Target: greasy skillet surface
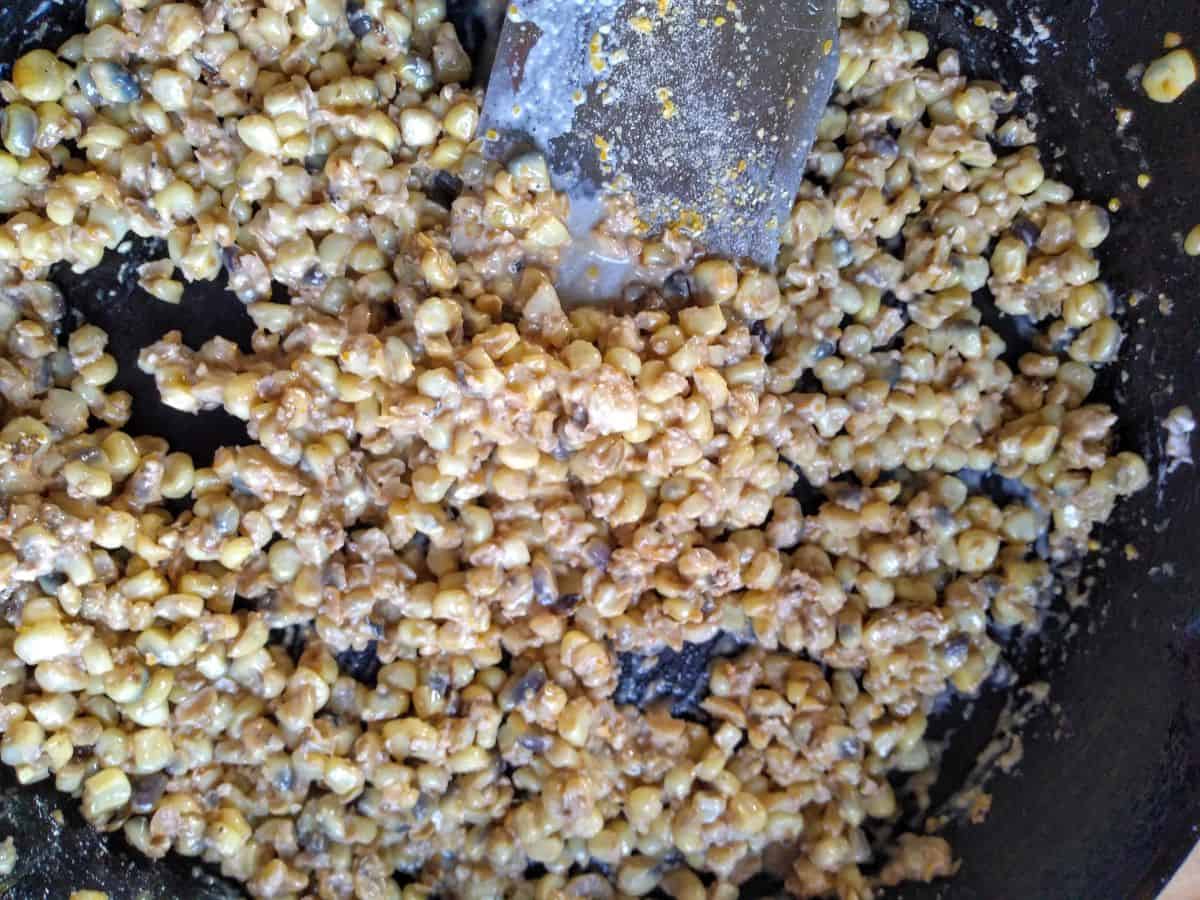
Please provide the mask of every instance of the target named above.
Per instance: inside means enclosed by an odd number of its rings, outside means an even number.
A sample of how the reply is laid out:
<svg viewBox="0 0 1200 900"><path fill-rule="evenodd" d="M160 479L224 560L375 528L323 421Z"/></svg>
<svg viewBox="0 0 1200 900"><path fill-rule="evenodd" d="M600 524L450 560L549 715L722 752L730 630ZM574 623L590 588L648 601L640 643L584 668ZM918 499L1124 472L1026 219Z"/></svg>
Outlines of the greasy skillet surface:
<svg viewBox="0 0 1200 900"><path fill-rule="evenodd" d="M1009 655L1016 681L1050 680L1056 711L1033 720L1017 775L992 781L993 809L985 824L953 828L951 837L964 863L958 878L946 884L906 888L892 897L920 900L1151 900L1197 837L1200 820L1200 603L1193 599L1200 576L1200 555L1194 549L1200 511L1192 469L1182 469L1120 508L1095 566L1094 608L1073 620L1080 626L1066 657L1034 640ZM958 47L968 72L1017 86L1025 75L1039 79L1033 109L1042 119L1043 146L1065 152L1051 168L1092 200L1118 196L1124 205L1102 254L1106 276L1125 300L1137 288L1147 297L1125 315L1130 338L1105 392L1122 413L1123 443L1147 456L1153 471L1162 458L1161 417L1195 395L1200 264L1181 255L1178 235L1200 220L1200 88L1169 108L1152 105L1125 79L1128 68L1158 55L1162 33L1175 29L1200 50L1193 0L993 0L1000 25L994 32L973 25L974 11L960 0L913 0L915 24L931 35L935 47ZM122 370L117 383L135 396L132 432L161 434L203 460L219 445L245 439L239 422L217 413L189 417L160 406L151 380L136 370L137 351L176 327L192 347L215 335L246 340L251 326L239 303L217 285L191 289L178 309L148 299L135 287L137 262L114 257L83 277L60 271L57 279L73 309L108 331ZM60 898L79 888L105 889L115 900L138 897L210 900L238 895L184 859L149 863L117 839L97 837L50 785L16 791L6 769L0 799L0 837L14 835L20 856L14 876L0 880L0 898ZM935 805L964 783L993 728L1008 691L996 687L976 703L952 703L935 726L955 731L934 796ZM0 8L0 60L9 62L27 48L55 45L82 26L82 3L77 0L16 0ZM648 667L626 660L619 696L631 702L666 693L684 710L694 704L712 646ZM504 8L495 0L449 0L470 51L486 57L489 21L472 13ZM1115 133L1114 106L1134 108L1134 147ZM1051 34L1039 38L1029 13L1039 13ZM1160 292L1176 302L1172 316L1159 312ZM1147 191L1134 184L1140 170L1154 176ZM346 660L368 675L369 660ZM1125 544L1136 546L1138 559L1127 559ZM56 808L66 817L61 827L50 816Z"/></svg>

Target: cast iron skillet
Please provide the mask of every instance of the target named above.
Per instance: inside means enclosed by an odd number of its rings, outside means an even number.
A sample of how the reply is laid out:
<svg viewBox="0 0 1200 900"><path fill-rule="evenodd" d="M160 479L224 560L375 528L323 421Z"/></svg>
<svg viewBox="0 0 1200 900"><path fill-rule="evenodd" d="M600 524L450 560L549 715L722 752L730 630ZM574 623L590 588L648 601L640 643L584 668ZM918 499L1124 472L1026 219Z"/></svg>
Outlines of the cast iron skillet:
<svg viewBox="0 0 1200 900"><path fill-rule="evenodd" d="M1025 753L1015 775L992 780L993 811L981 825L955 824L948 831L963 865L955 880L893 892L894 900L1151 900L1196 841L1200 816L1200 605L1194 598L1200 559L1194 548L1200 511L1193 470L1184 466L1120 508L1088 573L1094 580L1092 606L1008 652L1009 687L993 686L973 701L953 703L933 724L949 741L933 801L936 808L971 777L977 755L990 739L1013 685L1049 680L1052 705L1024 730ZM1128 338L1119 370L1108 374L1098 393L1120 409L1122 444L1145 455L1156 473L1164 463L1161 418L1177 403L1191 403L1196 381L1197 263L1181 254L1180 236L1200 220L1200 88L1168 108L1146 101L1128 70L1159 55L1164 31L1179 31L1193 49L1200 49L1199 6L1195 0L994 0L998 29L975 26L978 5L957 0L913 0L915 23L940 47L958 48L969 73L1017 87L1025 77L1038 81L1028 108L1040 117L1044 148L1052 151L1050 168L1092 200L1120 199L1122 207L1103 253L1104 273L1122 298ZM20 855L14 875L0 882L0 896L17 900L64 897L77 888L103 889L113 898L234 898L238 891L187 859L148 862L117 838L97 836L48 784L17 790L6 769L0 801L0 838L13 835ZM220 445L246 440L239 423L221 414L187 417L159 405L152 381L136 370L137 350L177 327L192 347L217 334L247 342L251 324L238 302L218 285L190 289L177 309L139 295L132 267L112 258L88 275L54 274L73 311L109 331L122 370L117 383L135 396L133 432L162 434L204 460ZM82 1L14 0L0 11L0 78L19 54L36 46L54 46L82 27ZM648 666L624 659L619 697L632 703L668 694L683 713L695 707L695 688L716 646L703 646ZM475 58L486 60L497 0L449 0L450 12ZM1115 107L1134 109L1134 122L1123 137L1116 132ZM371 659L346 659L360 677L371 678ZM778 885L756 884L746 894L774 897ZM1143 171L1154 179L1145 191L1134 180ZM158 255L154 246L137 246L135 257Z"/></svg>

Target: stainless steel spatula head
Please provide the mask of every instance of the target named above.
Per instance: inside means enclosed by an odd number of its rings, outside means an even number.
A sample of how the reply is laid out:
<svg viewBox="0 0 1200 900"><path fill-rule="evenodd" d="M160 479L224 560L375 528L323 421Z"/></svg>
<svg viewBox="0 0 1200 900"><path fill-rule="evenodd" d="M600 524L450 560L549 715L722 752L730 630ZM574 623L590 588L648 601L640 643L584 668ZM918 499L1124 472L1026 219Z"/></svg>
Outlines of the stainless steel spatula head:
<svg viewBox="0 0 1200 900"><path fill-rule="evenodd" d="M482 125L488 154L500 160L533 148L545 155L556 188L567 193L573 208L596 208L595 199L607 192L630 194L649 233L671 225L689 231L708 252L772 267L777 257L780 237L837 70L837 0L517 0L509 6L487 92Z"/></svg>

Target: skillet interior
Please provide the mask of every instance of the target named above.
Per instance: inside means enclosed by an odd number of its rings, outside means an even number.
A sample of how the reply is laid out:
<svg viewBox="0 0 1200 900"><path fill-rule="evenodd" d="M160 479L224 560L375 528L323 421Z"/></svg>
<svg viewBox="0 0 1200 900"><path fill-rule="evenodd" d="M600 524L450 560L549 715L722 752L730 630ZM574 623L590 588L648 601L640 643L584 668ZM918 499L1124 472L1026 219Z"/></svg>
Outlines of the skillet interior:
<svg viewBox="0 0 1200 900"><path fill-rule="evenodd" d="M1194 843L1200 808L1200 609L1193 597L1200 569L1190 526L1200 522L1199 490L1187 467L1122 506L1104 533L1104 549L1088 571L1095 580L1092 605L1065 628L1076 633L1063 654L1061 626L1013 651L1009 659L1018 683L1050 679L1053 710L1030 723L1018 775L992 782L993 810L984 825L952 826L950 836L964 864L958 878L946 884L905 888L893 898L1150 900ZM960 49L967 72L1016 87L1024 76L1038 79L1028 108L1040 117L1043 144L1058 155L1049 168L1091 200L1118 197L1123 205L1101 254L1106 277L1126 303L1124 360L1099 393L1121 411L1123 445L1145 455L1153 471L1163 462L1161 419L1173 405L1190 402L1197 379L1195 285L1200 266L1180 251L1180 235L1200 219L1200 89L1168 108L1151 104L1127 76L1129 68L1158 56L1164 31L1185 29L1197 20L1170 0L996 0L997 30L974 26L975 6L955 0L913 0L915 22L938 46ZM190 287L183 307L169 307L137 295L135 266L110 257L101 268L80 277L62 271L57 278L72 308L110 333L121 370L117 383L136 398L130 431L163 434L203 459L219 445L244 440L240 422L216 413L197 419L160 406L151 380L136 370L136 352L174 327L194 346L217 334L246 340L251 325L239 302L219 287ZM115 898L140 896L214 898L238 895L184 859L150 863L117 840L96 836L73 809L46 784L0 796L0 837L14 833L24 855L6 896L22 900L60 896L83 886L105 890ZM953 704L939 723L952 734L934 804L961 787L990 736L1010 691L997 688L970 704ZM19 0L0 9L0 60L9 62L33 46L54 45L83 26L81 1ZM663 679L682 693L707 660L701 649L650 673L626 674L621 688L629 698L642 696L649 682ZM477 58L486 58L493 0L452 0L448 5ZM1115 106L1133 108L1135 121L1124 137L1116 133ZM1143 170L1154 177L1148 190L1137 189L1135 178ZM1159 294L1175 301L1171 316L1160 313ZM1033 16L1046 25L1050 37L1037 37ZM60 807L67 821L61 828L49 816ZM1138 558L1127 559L1126 544L1136 547ZM757 896L774 895L765 884Z"/></svg>

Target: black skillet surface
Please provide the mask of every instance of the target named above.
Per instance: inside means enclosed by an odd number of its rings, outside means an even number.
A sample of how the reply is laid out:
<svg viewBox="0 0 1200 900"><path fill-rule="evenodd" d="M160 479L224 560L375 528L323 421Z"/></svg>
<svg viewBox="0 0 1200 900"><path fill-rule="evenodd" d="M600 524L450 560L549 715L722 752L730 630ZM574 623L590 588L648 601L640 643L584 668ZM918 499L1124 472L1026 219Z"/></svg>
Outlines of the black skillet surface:
<svg viewBox="0 0 1200 900"><path fill-rule="evenodd" d="M984 824L950 826L963 869L953 881L893 892L894 900L1152 900L1200 834L1200 610L1193 585L1200 580L1200 556L1194 549L1200 506L1192 469L1186 466L1123 506L1103 536L1105 548L1091 567L1093 605L1063 626L1010 652L1013 679L1021 683L1050 680L1052 707L1024 730L1024 755L1015 775L992 780L993 808ZM1191 402L1195 390L1200 263L1181 254L1181 235L1200 220L1200 88L1166 108L1147 101L1127 73L1160 53L1163 33L1178 30L1188 45L1200 50L1200 0L995 0L998 29L975 26L977 6L956 0L913 0L915 25L931 35L935 48L959 48L969 73L1017 87L1023 78L1037 79L1029 109L1037 115L1052 169L1089 199L1123 204L1103 253L1106 277L1126 301L1127 340L1121 369L1101 389L1122 413L1122 444L1143 453L1157 472L1163 461L1161 419L1174 404ZM15 790L9 773L0 798L0 837L13 835L20 855L14 875L0 881L0 898L61 898L81 887L106 890L112 898L225 898L237 893L185 859L149 863L115 838L99 838L49 786ZM239 422L218 414L187 417L158 405L152 382L136 370L136 352L174 327L194 346L217 334L245 341L251 326L239 303L218 286L190 290L182 307L173 308L138 295L134 268L116 257L88 275L56 274L72 308L110 333L121 370L118 383L135 395L134 432L162 434L204 459L219 445L244 439ZM1011 691L994 688L973 703L953 703L934 726L952 735L933 797L935 808L967 780ZM83 26L81 1L19 0L0 7L0 61L37 46L53 46ZM663 691L687 708L713 647L703 647L650 667L627 659L619 692L632 702ZM478 11L504 8L494 0L450 0L448 6L476 57L486 57L491 22ZM1136 113L1125 136L1117 135L1114 109L1120 105ZM1144 191L1134 181L1141 171L1153 177ZM134 255L153 255L153 247L134 247ZM1069 653L1057 644L1065 629Z"/></svg>

